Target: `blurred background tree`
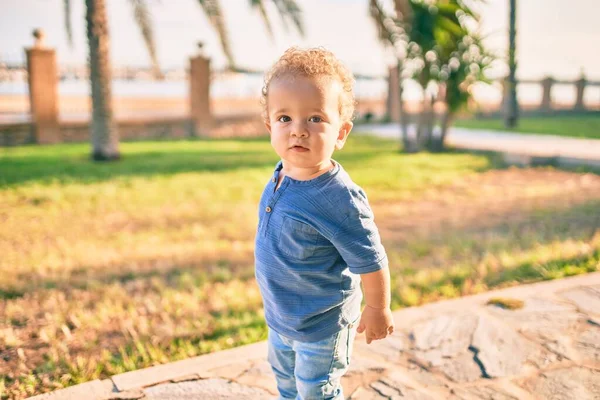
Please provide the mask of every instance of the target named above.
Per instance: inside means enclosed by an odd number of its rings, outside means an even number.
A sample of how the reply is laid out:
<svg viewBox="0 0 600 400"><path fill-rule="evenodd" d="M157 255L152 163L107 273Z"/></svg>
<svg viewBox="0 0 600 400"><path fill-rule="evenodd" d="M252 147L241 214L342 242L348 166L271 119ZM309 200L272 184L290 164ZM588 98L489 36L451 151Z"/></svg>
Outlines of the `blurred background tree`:
<svg viewBox="0 0 600 400"><path fill-rule="evenodd" d="M485 69L490 65L494 58L484 47L478 33L479 17L466 1L460 0L394 0L394 13L386 12L381 0L370 0L370 13L378 28L380 39L393 50L398 62L400 93L401 97L403 78L410 76L419 84L422 92L422 104L417 120L416 135L410 135L407 124L408 118L400 100L400 113L404 151L409 152L417 152L425 148L435 151L443 150L447 131L456 112L467 103L471 95L472 85L478 82L488 82L484 74ZM435 101L440 101L445 105L440 124L436 124L436 114L434 107ZM480 1L472 0L471 5Z"/></svg>
<svg viewBox="0 0 600 400"><path fill-rule="evenodd" d="M115 160L120 158L118 132L114 119L112 105L111 76L111 66L109 54L110 40L105 0L86 0L86 15L87 35L89 47L89 59L92 111L91 131L92 151L92 159L99 161ZM143 0L130 0L134 13L134 19L140 30L149 54L154 76L160 79L162 75L158 62L153 30L147 3ZM229 69L237 70L225 24L223 11L219 0L197 0L200 6L207 16L211 24L218 34L222 49L227 59ZM301 14L301 10L294 0L271 0L275 5L285 25L290 20L300 34L304 35L304 31ZM266 9L265 0L250 0L251 6L258 9L272 39L273 37L270 18ZM64 0L65 24L68 40L72 44L71 9L71 0Z"/></svg>

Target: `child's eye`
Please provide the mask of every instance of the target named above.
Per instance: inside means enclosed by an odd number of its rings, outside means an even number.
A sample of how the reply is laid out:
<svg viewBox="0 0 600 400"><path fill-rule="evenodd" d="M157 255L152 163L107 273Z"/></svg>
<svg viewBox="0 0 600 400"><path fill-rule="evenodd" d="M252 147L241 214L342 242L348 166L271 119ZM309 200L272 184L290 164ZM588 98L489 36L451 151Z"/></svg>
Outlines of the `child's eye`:
<svg viewBox="0 0 600 400"><path fill-rule="evenodd" d="M288 122L292 119L288 116L284 115L278 118L278 121L283 122Z"/></svg>
<svg viewBox="0 0 600 400"><path fill-rule="evenodd" d="M314 116L310 117L309 121L312 122L317 123L322 122L322 118L318 116Z"/></svg>

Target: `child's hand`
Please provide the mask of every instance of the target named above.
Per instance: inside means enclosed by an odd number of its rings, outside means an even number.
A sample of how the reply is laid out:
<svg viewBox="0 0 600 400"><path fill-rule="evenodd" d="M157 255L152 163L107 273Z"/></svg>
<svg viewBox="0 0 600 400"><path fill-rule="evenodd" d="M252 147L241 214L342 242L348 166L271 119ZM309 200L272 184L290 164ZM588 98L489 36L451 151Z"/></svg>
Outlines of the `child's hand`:
<svg viewBox="0 0 600 400"><path fill-rule="evenodd" d="M371 307L367 305L363 310L360 322L356 333L361 333L366 330L366 341L368 345L373 340L384 339L387 335L391 335L394 330L394 325L392 313L390 308L379 309Z"/></svg>

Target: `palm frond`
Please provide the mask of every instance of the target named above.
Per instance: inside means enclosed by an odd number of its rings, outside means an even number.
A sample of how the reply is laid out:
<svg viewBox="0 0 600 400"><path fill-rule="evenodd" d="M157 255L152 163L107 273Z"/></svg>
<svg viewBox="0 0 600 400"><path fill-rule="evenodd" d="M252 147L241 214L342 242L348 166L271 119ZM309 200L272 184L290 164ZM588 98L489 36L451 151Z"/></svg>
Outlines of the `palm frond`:
<svg viewBox="0 0 600 400"><path fill-rule="evenodd" d="M143 37L145 44L150 56L154 78L161 78L162 74L160 68L157 57L156 47L150 13L144 0L130 0L133 8L135 21L139 28Z"/></svg>
<svg viewBox="0 0 600 400"><path fill-rule="evenodd" d="M303 37L305 33L302 17L302 12L300 8L296 3L295 0L272 0L276 6L284 22L284 26L287 30L287 25L285 25L285 19L287 18L291 19L296 28Z"/></svg>
<svg viewBox="0 0 600 400"><path fill-rule="evenodd" d="M369 5L369 11L370 15L376 26L378 33L378 37L383 44L387 45L394 46L396 40L395 36L398 32L390 22L391 20L393 23L393 18L385 12L379 0L370 0Z"/></svg>
<svg viewBox="0 0 600 400"><path fill-rule="evenodd" d="M229 36L226 28L221 6L219 0L198 0L198 1L208 18L210 23L216 30L224 53L229 63L229 68L235 69L235 63L230 44Z"/></svg>
<svg viewBox="0 0 600 400"><path fill-rule="evenodd" d="M271 23L265 7L264 0L251 0L251 7L256 7L260 10L261 16L266 27L269 35L271 39L274 39L274 34L273 32Z"/></svg>
<svg viewBox="0 0 600 400"><path fill-rule="evenodd" d="M71 14L71 4L70 0L65 0L63 1L64 9L64 16L65 28L67 35L69 45L72 49L73 45L73 35L72 31Z"/></svg>
<svg viewBox="0 0 600 400"><path fill-rule="evenodd" d="M458 21L454 21L450 19L446 18L437 18L437 27L448 32L456 37L460 37L464 36L467 32L466 28L462 26Z"/></svg>

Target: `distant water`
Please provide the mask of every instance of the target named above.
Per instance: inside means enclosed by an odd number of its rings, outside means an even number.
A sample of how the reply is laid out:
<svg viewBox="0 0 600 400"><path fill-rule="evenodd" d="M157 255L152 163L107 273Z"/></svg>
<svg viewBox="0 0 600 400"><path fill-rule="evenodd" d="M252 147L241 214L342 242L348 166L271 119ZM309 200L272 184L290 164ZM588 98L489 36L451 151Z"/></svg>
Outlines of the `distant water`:
<svg viewBox="0 0 600 400"><path fill-rule="evenodd" d="M187 96L189 89L187 81L149 81L113 80L113 96L144 97L156 97L179 98ZM217 97L232 97L244 98L260 96L263 83L262 76L245 76L238 78L234 78L226 80L215 80L211 86L211 95ZM361 80L356 83L355 90L357 96L368 98L380 98L386 95L388 83L384 80ZM59 83L59 95L88 96L90 92L89 82L80 80L64 80ZM27 82L0 82L0 95L24 95L28 94Z"/></svg>
<svg viewBox="0 0 600 400"><path fill-rule="evenodd" d="M113 80L113 96L182 98L187 96L189 90L187 81L171 81ZM211 86L211 95L218 98L227 97L239 98L260 97L263 81L262 75L239 75L226 79L215 79ZM387 94L387 81L383 79L377 80L357 80L355 86L355 94L357 98L385 98ZM488 103L499 103L501 99L501 87L497 82L492 85L478 84L473 91L476 101ZM80 80L64 80L59 83L59 95L88 96L90 91L88 82ZM541 86L533 84L523 84L518 87L519 101L523 104L540 104L542 93ZM554 85L552 93L553 101L565 104L574 104L576 95L574 85ZM27 82L0 82L0 95L26 95L28 91ZM421 90L414 81L407 81L405 85L405 100L410 101L420 100ZM585 94L585 103L591 105L598 105L600 101L600 87L587 87Z"/></svg>

